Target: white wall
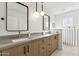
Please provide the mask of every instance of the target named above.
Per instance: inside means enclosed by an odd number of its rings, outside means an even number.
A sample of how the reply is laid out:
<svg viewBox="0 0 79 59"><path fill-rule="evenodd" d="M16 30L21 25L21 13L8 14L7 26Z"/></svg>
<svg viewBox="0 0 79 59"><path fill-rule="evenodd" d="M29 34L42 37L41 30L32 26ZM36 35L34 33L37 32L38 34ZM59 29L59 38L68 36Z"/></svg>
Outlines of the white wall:
<svg viewBox="0 0 79 59"><path fill-rule="evenodd" d="M0 18L3 17L5 18L5 20L3 21L0 19L0 36L6 35L17 34L19 33L17 32L8 32L7 33L6 28L5 24L6 26L6 7L5 3L0 3Z"/></svg>
<svg viewBox="0 0 79 59"><path fill-rule="evenodd" d="M29 15L29 31L32 32L42 32L42 19L41 15L37 18L35 18L33 13L35 12L36 8L36 3L30 2L32 3L27 3L27 4L29 7L29 12L30 10ZM38 12L42 11L41 10L41 6L39 2L38 4Z"/></svg>
<svg viewBox="0 0 79 59"><path fill-rule="evenodd" d="M39 18L35 18L33 14L35 10L35 6L36 8L35 3L31 2L30 4L29 2L24 4L28 5L29 9L29 31L32 32L42 32L42 19L40 15ZM0 2L0 18L3 17L5 18L5 21L4 19L4 21L0 20L0 36L9 35L18 34L18 32L7 32L6 29L6 25L5 27L6 23L6 18L4 17L6 17L6 7L5 2ZM40 3L38 3L38 7L39 11L38 9L39 13L41 11L40 7L41 9ZM27 31L25 32L20 32L23 33L27 33Z"/></svg>

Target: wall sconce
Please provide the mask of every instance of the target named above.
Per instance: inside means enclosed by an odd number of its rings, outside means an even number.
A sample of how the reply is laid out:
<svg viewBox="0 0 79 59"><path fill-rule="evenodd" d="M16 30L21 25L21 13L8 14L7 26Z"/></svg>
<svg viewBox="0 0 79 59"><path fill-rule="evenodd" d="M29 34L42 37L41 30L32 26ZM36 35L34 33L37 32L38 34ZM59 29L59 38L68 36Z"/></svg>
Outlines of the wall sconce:
<svg viewBox="0 0 79 59"><path fill-rule="evenodd" d="M37 12L37 1L36 4L36 12L35 10L34 15L37 19L39 16L39 12Z"/></svg>
<svg viewBox="0 0 79 59"><path fill-rule="evenodd" d="M43 2L41 2L41 5L42 11L40 12L41 16L44 16L45 12L43 10Z"/></svg>

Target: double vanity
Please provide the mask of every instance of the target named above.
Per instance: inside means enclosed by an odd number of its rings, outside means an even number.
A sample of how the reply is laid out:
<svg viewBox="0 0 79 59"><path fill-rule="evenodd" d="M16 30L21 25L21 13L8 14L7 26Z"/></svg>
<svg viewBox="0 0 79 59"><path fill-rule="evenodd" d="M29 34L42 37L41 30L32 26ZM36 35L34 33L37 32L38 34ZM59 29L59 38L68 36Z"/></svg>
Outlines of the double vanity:
<svg viewBox="0 0 79 59"><path fill-rule="evenodd" d="M59 38L59 34L55 33L47 34L51 32L50 29L50 16L47 14L42 17L41 15L39 18L39 19L32 16L30 15L35 11L34 6L35 8L35 3L32 3L28 2L30 3L15 2L7 2L2 4L4 4L4 5L1 4L2 7L3 5L2 9L0 6L1 10L2 10L3 7L5 8L6 6L6 9L4 9L3 8L3 15L4 13L5 12L7 12L4 14L6 15L6 19L5 17L4 20L0 20L3 22L4 21L5 21L3 25L2 24L2 23L1 24L2 28L1 26L2 30L1 28L2 31L0 33L2 34L1 36L7 35L7 37L11 37L8 35L15 35L15 36L19 34L19 36L19 37L14 39L14 37L7 39L9 38L2 39L0 36L0 56L48 56L52 54L58 47L59 43L58 45L59 40L58 42ZM39 36L35 35L36 36L30 35L32 36L28 37L29 35L27 34L26 38L20 36L22 33L22 36L24 36L23 34L29 32L36 32L34 33L42 32L43 30L44 32L47 31L47 33L43 35L37 35ZM4 26L3 28L4 24L6 24L5 27ZM0 12L2 13L2 11ZM5 11L4 11L5 10L7 10ZM4 29L5 28L7 29Z"/></svg>
<svg viewBox="0 0 79 59"><path fill-rule="evenodd" d="M48 56L52 54L58 47L58 38L59 34L47 34L45 35L41 35L28 38L14 39L6 39L5 41L1 41L0 44L0 55L3 56Z"/></svg>

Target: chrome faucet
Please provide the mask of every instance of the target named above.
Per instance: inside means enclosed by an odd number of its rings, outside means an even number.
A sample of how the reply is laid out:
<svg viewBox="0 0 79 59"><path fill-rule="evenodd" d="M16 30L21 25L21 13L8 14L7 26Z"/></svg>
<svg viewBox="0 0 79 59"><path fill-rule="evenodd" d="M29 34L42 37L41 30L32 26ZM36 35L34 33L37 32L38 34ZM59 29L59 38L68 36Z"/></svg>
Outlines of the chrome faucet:
<svg viewBox="0 0 79 59"><path fill-rule="evenodd" d="M28 36L29 39L31 35L31 34L29 31Z"/></svg>
<svg viewBox="0 0 79 59"><path fill-rule="evenodd" d="M45 32L43 30L42 34L45 35Z"/></svg>
<svg viewBox="0 0 79 59"><path fill-rule="evenodd" d="M18 37L20 38L20 33L19 31Z"/></svg>

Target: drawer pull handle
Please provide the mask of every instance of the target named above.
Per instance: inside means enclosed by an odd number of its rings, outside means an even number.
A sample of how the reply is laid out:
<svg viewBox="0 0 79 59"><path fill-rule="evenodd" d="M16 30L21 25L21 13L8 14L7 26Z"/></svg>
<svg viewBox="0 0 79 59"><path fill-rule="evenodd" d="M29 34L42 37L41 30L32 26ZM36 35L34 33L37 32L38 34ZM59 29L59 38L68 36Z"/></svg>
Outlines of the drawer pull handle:
<svg viewBox="0 0 79 59"><path fill-rule="evenodd" d="M44 42L44 40L41 41Z"/></svg>
<svg viewBox="0 0 79 59"><path fill-rule="evenodd" d="M44 47L41 48L44 49Z"/></svg>
<svg viewBox="0 0 79 59"><path fill-rule="evenodd" d="M53 39L56 39L56 35L55 38Z"/></svg>
<svg viewBox="0 0 79 59"><path fill-rule="evenodd" d="M27 52L29 52L29 45L27 45Z"/></svg>
<svg viewBox="0 0 79 59"><path fill-rule="evenodd" d="M26 54L26 47L24 47L24 54Z"/></svg>

